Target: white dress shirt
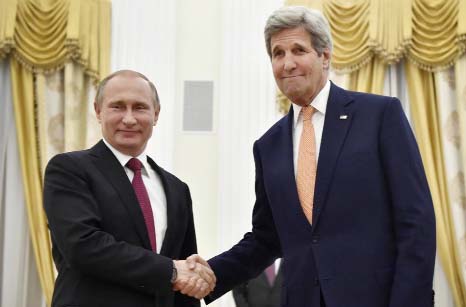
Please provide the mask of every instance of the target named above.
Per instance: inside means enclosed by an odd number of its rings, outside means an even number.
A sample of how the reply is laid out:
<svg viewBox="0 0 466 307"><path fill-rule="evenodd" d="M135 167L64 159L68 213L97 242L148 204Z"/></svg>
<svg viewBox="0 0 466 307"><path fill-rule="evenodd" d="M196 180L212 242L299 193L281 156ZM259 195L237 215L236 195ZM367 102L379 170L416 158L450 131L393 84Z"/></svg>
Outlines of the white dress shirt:
<svg viewBox="0 0 466 307"><path fill-rule="evenodd" d="M167 204L166 197L161 179L155 171L149 164L147 160L147 156L144 152L136 158L142 162L143 167L141 173L144 184L148 193L154 218L154 222L156 235L156 249L157 253L160 253L167 227ZM124 168L131 183L135 173L125 165L133 157L122 153L117 150L104 139L104 143L112 152L120 163Z"/></svg>
<svg viewBox="0 0 466 307"><path fill-rule="evenodd" d="M330 82L331 81L327 80L326 84L315 98L310 104L312 106L316 109L312 117L312 121L314 129L315 134L316 148L316 163L318 163L321 142L327 104L329 95L330 87ZM293 123L293 129L292 133L293 137L293 160L294 164L295 176L296 178L297 170L297 163L299 150L300 140L303 128L303 120L300 112L302 107L293 103L292 105L294 114Z"/></svg>
<svg viewBox="0 0 466 307"><path fill-rule="evenodd" d="M280 267L281 262L281 258L277 258L274 263L275 265L275 275L277 275Z"/></svg>

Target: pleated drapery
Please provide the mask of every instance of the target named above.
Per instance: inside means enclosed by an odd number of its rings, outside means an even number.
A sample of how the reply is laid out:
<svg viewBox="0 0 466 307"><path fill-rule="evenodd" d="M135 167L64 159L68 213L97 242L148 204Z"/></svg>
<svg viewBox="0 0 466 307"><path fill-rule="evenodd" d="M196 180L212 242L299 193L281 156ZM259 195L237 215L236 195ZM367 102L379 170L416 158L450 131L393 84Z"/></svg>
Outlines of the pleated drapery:
<svg viewBox="0 0 466 307"><path fill-rule="evenodd" d="M448 180L446 174L444 154L442 139L444 135L439 114L438 96L436 87L434 74L420 69L411 63L406 63L405 68L407 76L409 97L410 97L414 131L415 131L424 165L435 209L437 234L437 249L454 298L457 306L464 306L466 301L462 267L459 253L448 190Z"/></svg>
<svg viewBox="0 0 466 307"><path fill-rule="evenodd" d="M70 61L82 66L85 74L96 83L103 76L107 75L109 68L110 34L110 19L111 9L109 0L1 0L0 5L0 58L10 57L11 66L12 88L20 158L31 239L34 251L40 281L48 304L51 302L54 280L53 264L50 247L50 236L48 231L46 218L42 206L42 170L45 162L41 159L40 143L43 143L37 109L38 94L34 89L34 82L44 74L60 70Z"/></svg>
<svg viewBox="0 0 466 307"><path fill-rule="evenodd" d="M1 0L0 5L0 58L10 54L19 62L30 71L45 73L63 68L66 61L72 60L81 64L85 67L86 73L97 80L102 76L107 74L109 67L110 33L110 3L106 0Z"/></svg>
<svg viewBox="0 0 466 307"><path fill-rule="evenodd" d="M101 137L99 124L95 116L92 100L95 95L95 89L91 84L92 81L90 77L83 73L83 68L79 64L73 63L66 63L64 69L48 75L37 75L34 87L36 94L37 117L41 166L43 172L48 161L56 154L88 148L95 144Z"/></svg>
<svg viewBox="0 0 466 307"><path fill-rule="evenodd" d="M456 60L466 51L466 1L458 0L343 0L288 0L286 5L301 5L318 9L322 11L330 23L334 46L332 57L332 68L337 71L344 72L350 72L358 70L374 57L378 57L384 64L391 64L405 57L415 65L427 71L434 71L454 65Z"/></svg>

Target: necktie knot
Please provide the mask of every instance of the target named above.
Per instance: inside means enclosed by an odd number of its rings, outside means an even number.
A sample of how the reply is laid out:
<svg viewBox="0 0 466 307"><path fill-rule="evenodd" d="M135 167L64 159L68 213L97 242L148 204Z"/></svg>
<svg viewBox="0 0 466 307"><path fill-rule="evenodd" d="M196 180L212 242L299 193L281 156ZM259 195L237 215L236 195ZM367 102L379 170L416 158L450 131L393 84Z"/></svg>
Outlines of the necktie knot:
<svg viewBox="0 0 466 307"><path fill-rule="evenodd" d="M302 107L301 112L301 116L302 114L303 121L308 120L310 120L312 116L316 109L312 106L310 105L308 106Z"/></svg>
<svg viewBox="0 0 466 307"><path fill-rule="evenodd" d="M132 158L126 163L127 167L131 169L133 172L140 171L142 168L142 162L136 158Z"/></svg>

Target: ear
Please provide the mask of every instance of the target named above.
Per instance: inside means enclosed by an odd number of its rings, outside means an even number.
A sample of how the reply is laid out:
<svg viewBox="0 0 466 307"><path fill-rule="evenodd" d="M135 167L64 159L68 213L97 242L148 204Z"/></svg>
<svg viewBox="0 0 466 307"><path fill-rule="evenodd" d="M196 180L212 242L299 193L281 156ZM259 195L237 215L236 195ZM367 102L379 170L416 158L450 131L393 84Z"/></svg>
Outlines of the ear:
<svg viewBox="0 0 466 307"><path fill-rule="evenodd" d="M160 112L161 108L159 104L158 108L156 108L154 116L154 119L153 126L156 126Z"/></svg>
<svg viewBox="0 0 466 307"><path fill-rule="evenodd" d="M331 54L329 49L327 48L325 48L322 54L323 58L323 65L324 69L328 70L330 68L330 64Z"/></svg>
<svg viewBox="0 0 466 307"><path fill-rule="evenodd" d="M101 109L99 105L95 102L94 103L94 108L96 116L97 119L100 124L101 121Z"/></svg>

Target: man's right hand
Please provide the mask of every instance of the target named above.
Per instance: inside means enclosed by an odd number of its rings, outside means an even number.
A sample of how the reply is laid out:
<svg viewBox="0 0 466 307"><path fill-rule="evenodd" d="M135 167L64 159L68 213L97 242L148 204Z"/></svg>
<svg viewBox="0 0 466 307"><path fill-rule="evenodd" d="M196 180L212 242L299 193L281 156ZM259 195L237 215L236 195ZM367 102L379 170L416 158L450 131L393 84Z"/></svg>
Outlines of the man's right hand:
<svg viewBox="0 0 466 307"><path fill-rule="evenodd" d="M201 257L194 255L186 260L175 260L174 265L177 271L177 277L173 284L173 289L186 295L194 297L197 299L202 299L214 289L216 281L215 275L206 262ZM192 257L197 256L196 259Z"/></svg>

